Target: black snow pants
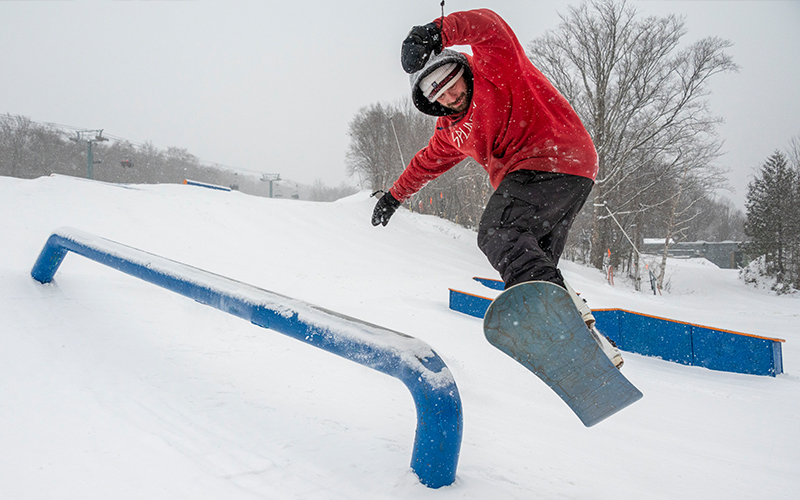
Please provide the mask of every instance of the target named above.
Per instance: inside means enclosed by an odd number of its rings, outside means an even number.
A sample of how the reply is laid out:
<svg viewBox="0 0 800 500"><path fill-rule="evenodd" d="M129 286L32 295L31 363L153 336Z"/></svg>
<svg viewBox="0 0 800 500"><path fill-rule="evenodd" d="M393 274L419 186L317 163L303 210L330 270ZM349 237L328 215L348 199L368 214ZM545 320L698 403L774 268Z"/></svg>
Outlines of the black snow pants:
<svg viewBox="0 0 800 500"><path fill-rule="evenodd" d="M575 217L585 202L594 184L591 179L574 175L526 170L519 170L507 175L490 198L480 221L478 235L478 245L493 266L500 274L507 288L523 282L537 280L552 282L564 287L564 280L556 266L564 249L569 231Z"/></svg>

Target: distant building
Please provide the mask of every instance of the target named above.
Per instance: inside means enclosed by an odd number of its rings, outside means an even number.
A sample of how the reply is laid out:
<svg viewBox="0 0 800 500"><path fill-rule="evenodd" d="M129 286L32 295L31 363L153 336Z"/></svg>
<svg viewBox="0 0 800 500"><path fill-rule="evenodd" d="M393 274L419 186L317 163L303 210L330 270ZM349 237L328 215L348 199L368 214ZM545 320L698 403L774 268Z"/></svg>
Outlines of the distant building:
<svg viewBox="0 0 800 500"><path fill-rule="evenodd" d="M668 250L668 256L678 258L688 258L692 257L705 258L719 267L725 269L738 269L745 265L745 257L741 248L742 242L729 241L719 242L709 242L699 241L697 242L690 242L672 243ZM645 239L642 248L643 253L660 255L663 251L664 245L664 239Z"/></svg>

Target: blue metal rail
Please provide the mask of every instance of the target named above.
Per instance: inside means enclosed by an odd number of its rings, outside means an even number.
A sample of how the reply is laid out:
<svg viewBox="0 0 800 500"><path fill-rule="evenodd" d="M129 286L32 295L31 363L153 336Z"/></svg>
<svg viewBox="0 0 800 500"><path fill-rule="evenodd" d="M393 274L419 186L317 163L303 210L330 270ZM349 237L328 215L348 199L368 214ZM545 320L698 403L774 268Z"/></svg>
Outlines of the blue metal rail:
<svg viewBox="0 0 800 500"><path fill-rule="evenodd" d="M71 228L60 228L49 237L31 272L33 278L42 283L50 282L69 251L247 320L259 326L271 329L396 378L403 382L410 391L416 406L417 426L410 467L427 487L436 488L452 484L455 478L461 443L463 423L461 400L451 373L441 358L425 343L412 337L308 304L303 302L180 263Z"/></svg>

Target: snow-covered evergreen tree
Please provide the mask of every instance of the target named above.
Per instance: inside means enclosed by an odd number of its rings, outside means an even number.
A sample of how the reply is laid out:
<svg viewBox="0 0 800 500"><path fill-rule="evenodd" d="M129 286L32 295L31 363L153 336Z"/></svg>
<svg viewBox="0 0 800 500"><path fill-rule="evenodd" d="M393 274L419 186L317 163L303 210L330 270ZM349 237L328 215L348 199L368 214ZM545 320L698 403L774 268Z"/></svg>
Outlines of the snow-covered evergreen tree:
<svg viewBox="0 0 800 500"><path fill-rule="evenodd" d="M745 232L749 240L745 250L760 263L760 274L775 279L774 289L780 293L786 293L800 289L800 168L796 165L791 165L783 153L777 150L764 164L760 171L749 185L746 202L747 218L745 225Z"/></svg>

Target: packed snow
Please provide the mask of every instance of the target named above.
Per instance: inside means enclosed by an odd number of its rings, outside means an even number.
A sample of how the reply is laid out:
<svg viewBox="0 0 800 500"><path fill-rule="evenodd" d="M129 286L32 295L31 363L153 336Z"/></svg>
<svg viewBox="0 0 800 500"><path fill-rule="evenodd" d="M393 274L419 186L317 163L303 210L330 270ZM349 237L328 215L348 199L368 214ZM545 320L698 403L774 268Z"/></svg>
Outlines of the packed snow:
<svg viewBox="0 0 800 500"><path fill-rule="evenodd" d="M585 428L557 396L524 368L484 340L481 320L448 309L448 288L487 293L471 277L497 277L476 246L475 233L440 219L399 210L387 227L370 226L373 201L366 192L332 203L262 198L183 185L114 185L55 175L28 181L0 176L0 498L7 499L488 499L794 499L800 490L800 334L800 299L746 287L733 270L722 270L704 260L669 260L669 293L636 292L620 279L611 287L598 270L563 261L565 278L596 308L621 308L718 328L783 339L784 374L773 378L713 371L626 353L623 371L646 397L593 428ZM50 285L31 279L30 270L49 235L64 225L418 338L442 356L457 383L463 404L464 430L457 479L451 486L431 490L420 483L409 467L416 421L412 397L398 380L75 255L69 254Z"/></svg>

